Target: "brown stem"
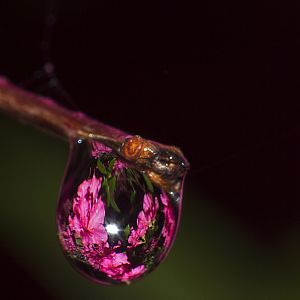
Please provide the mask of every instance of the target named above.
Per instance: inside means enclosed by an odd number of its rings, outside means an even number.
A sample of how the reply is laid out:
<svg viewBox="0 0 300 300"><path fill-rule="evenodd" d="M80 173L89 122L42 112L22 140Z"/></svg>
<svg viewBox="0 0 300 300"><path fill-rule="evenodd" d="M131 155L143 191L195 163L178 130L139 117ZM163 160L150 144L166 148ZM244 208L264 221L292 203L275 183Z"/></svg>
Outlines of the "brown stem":
<svg viewBox="0 0 300 300"><path fill-rule="evenodd" d="M8 113L20 119L36 125L42 128L52 132L66 139L93 138L104 142L109 145L121 144L127 134L88 117L82 113L72 111L61 106L49 98L31 93L16 86L4 78L0 76L0 110Z"/></svg>
<svg viewBox="0 0 300 300"><path fill-rule="evenodd" d="M147 174L152 182L163 189L168 190L179 191L181 187L181 181L190 166L180 150L173 146L168 146L144 139L138 136L130 136L123 132L88 117L80 112L75 112L65 108L48 98L25 91L11 83L3 77L0 77L0 110L2 110L30 123L53 132L69 140L84 138L97 140L110 147L123 158Z"/></svg>

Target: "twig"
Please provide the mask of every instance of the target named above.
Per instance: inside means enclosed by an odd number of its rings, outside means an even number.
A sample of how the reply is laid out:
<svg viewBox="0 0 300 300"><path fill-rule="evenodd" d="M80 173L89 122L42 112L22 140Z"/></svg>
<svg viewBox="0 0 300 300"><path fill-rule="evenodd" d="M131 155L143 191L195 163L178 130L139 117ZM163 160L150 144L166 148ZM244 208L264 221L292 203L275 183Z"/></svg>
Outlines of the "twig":
<svg viewBox="0 0 300 300"><path fill-rule="evenodd" d="M185 175L189 167L189 164L179 149L173 146L168 146L155 142L144 139L139 136L131 136L119 130L106 125L87 116L80 112L75 112L61 106L51 99L28 92L16 86L3 77L0 77L0 109L20 119L36 125L46 130L53 132L70 141L81 138L97 140L110 147L120 156L147 174L152 182L163 189L171 191L179 191L181 188L181 180Z"/></svg>
<svg viewBox="0 0 300 300"><path fill-rule="evenodd" d="M43 129L50 131L66 139L93 138L106 143L115 145L123 142L124 138L128 135L121 131L106 125L93 119L88 117L80 112L75 112L65 108L55 102L49 98L31 93L16 86L3 77L0 77L0 110L10 114L28 123L39 126Z"/></svg>

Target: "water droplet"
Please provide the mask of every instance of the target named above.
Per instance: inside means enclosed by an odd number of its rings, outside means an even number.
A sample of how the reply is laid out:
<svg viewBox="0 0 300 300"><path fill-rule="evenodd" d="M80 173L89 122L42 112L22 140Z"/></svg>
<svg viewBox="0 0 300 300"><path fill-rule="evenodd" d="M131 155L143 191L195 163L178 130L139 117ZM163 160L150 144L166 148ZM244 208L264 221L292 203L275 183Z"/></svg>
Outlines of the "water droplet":
<svg viewBox="0 0 300 300"><path fill-rule="evenodd" d="M144 276L156 268L165 257L170 249L174 240L180 217L181 205L181 197L184 175L175 183L176 189L165 191L149 178L147 174L134 165L124 161L110 148L97 142L89 140L81 140L81 143L74 142L61 191L57 211L58 236L66 257L80 272L95 282L102 284L127 284Z"/></svg>

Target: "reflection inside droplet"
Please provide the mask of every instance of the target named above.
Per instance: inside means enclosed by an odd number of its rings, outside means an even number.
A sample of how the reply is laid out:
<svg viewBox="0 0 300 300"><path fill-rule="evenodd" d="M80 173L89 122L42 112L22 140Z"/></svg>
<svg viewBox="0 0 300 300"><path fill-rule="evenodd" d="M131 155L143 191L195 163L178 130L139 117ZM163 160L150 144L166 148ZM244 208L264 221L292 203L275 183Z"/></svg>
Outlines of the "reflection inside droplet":
<svg viewBox="0 0 300 300"><path fill-rule="evenodd" d="M180 216L182 188L178 189L178 184L182 187L184 176L177 182L175 191L171 190L167 192L157 187L145 173L124 161L108 147L98 142L82 140L74 142L59 199L57 214L58 235L65 254L71 263L82 273L97 283L108 284L129 283L133 280L137 279L154 270L165 257L173 243Z"/></svg>

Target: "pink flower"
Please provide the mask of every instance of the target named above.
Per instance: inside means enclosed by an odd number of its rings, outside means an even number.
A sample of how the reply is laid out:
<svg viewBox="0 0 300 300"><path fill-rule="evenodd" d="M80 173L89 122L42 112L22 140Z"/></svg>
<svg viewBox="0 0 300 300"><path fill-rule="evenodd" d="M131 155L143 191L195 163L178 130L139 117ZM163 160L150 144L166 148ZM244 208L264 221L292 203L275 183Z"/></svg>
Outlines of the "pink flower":
<svg viewBox="0 0 300 300"><path fill-rule="evenodd" d="M111 250L108 242L97 245L99 244L91 244L81 249L80 250L82 255L84 256L86 260L93 268L98 270L100 268L100 264L101 258L110 254L111 252Z"/></svg>
<svg viewBox="0 0 300 300"><path fill-rule="evenodd" d="M140 276L142 274L146 271L145 265L141 265L131 269L131 265L128 261L128 258L126 254L122 253L120 253L112 252L111 254L101 259L99 269L110 277L114 279L118 279L122 281L128 281Z"/></svg>
<svg viewBox="0 0 300 300"><path fill-rule="evenodd" d="M132 245L134 247L135 247L141 244L143 242L140 239L141 236L140 235L139 231L134 229L135 228L131 227L130 232L130 234L128 238L128 243Z"/></svg>
<svg viewBox="0 0 300 300"><path fill-rule="evenodd" d="M163 237L165 237L164 245L165 249L169 247L172 241L175 229L175 217L174 212L169 199L167 195L164 192L160 197L163 205L164 205L163 211L165 216L165 220L162 232Z"/></svg>
<svg viewBox="0 0 300 300"><path fill-rule="evenodd" d="M130 264L127 259L127 255L123 253L119 253L113 252L111 254L107 256L102 258L100 261L100 267L99 267L102 272L107 274L108 276L113 278L117 278L121 276L125 273L126 267L126 266Z"/></svg>
<svg viewBox="0 0 300 300"><path fill-rule="evenodd" d="M138 277L143 274L146 270L145 266L144 265L140 265L140 266L134 268L130 270L130 271L123 274L120 279L123 281L129 281L137 277Z"/></svg>
<svg viewBox="0 0 300 300"><path fill-rule="evenodd" d="M97 179L95 174L92 179L87 180L83 181L79 187L78 186L77 197L74 199L73 206L74 217L69 216L69 226L70 230L74 233L75 238L81 238L83 246L87 246L90 244L97 244L101 245L107 242L108 236L104 226L104 222L105 212L104 204L101 198L102 197L98 197L99 191L101 187L101 178Z"/></svg>
<svg viewBox="0 0 300 300"><path fill-rule="evenodd" d="M119 241L111 247L108 242L108 234L104 226L105 216L105 206L99 194L101 188L102 178L98 178L94 175L91 179L85 180L78 186L77 193L73 200L72 212L70 213L66 230L60 236L64 249L71 254L88 264L94 269L102 272L112 279L126 282L134 279L140 276L148 270L144 265L135 265L130 262L126 253L120 252L123 243ZM137 233L137 243L140 243L140 238L144 236L155 219L159 205L157 198L154 198L150 195L144 195L143 205L143 209L139 214L137 220L137 229L132 231Z"/></svg>
<svg viewBox="0 0 300 300"><path fill-rule="evenodd" d="M106 153L111 153L112 151L112 149L98 142L92 141L92 156L95 158L99 158L101 154ZM121 161L122 160L116 160L114 165L113 168L114 171L122 170L124 168L128 166L126 163Z"/></svg>
<svg viewBox="0 0 300 300"><path fill-rule="evenodd" d="M149 221L153 221L155 218L159 205L158 201L156 197L155 197L154 201L153 199L151 195L152 194L145 194L144 197L143 205L143 209L148 220Z"/></svg>
<svg viewBox="0 0 300 300"><path fill-rule="evenodd" d="M111 148L110 148L106 146L101 143L94 141L92 141L92 156L96 158L97 158L103 153L110 153L112 151Z"/></svg>
<svg viewBox="0 0 300 300"><path fill-rule="evenodd" d="M76 250L76 247L72 238L72 235L69 228L67 228L67 230L63 232L62 233L59 237L61 241L61 243L65 251L70 252L72 252Z"/></svg>
<svg viewBox="0 0 300 300"><path fill-rule="evenodd" d="M128 243L135 247L142 243L141 237L142 239L145 235L147 231L155 219L159 205L157 198L155 196L154 201L152 195L150 194L145 194L144 196L143 205L143 209L139 214L137 220L137 227L136 231L132 226L131 229L130 235L128 239Z"/></svg>
<svg viewBox="0 0 300 300"><path fill-rule="evenodd" d="M115 164L114 165L113 170L116 171L121 170L129 166L124 162L123 162L120 160L116 160Z"/></svg>

